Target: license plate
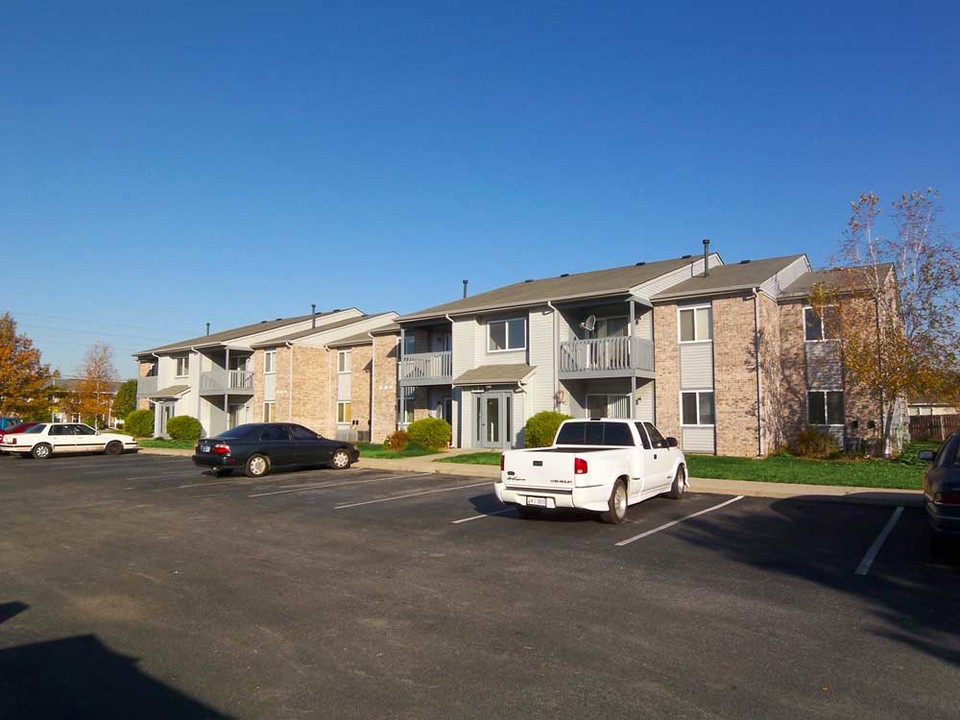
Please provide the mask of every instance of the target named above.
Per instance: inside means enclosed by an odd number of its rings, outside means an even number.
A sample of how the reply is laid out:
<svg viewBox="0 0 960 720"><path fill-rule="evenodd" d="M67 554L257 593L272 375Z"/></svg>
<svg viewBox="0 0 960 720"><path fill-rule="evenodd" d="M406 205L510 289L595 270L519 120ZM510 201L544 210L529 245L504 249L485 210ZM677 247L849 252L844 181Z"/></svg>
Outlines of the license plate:
<svg viewBox="0 0 960 720"><path fill-rule="evenodd" d="M547 507L547 499L540 497L527 497L526 502L527 505L530 506Z"/></svg>
<svg viewBox="0 0 960 720"><path fill-rule="evenodd" d="M209 445L200 445L200 452L203 453L207 453L211 451L211 446Z"/></svg>

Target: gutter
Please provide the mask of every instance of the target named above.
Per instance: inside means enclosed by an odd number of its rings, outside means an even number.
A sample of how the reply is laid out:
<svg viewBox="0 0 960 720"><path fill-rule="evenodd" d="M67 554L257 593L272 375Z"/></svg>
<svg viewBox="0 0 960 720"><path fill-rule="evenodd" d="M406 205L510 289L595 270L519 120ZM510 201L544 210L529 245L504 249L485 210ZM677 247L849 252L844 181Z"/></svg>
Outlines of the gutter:
<svg viewBox="0 0 960 720"><path fill-rule="evenodd" d="M374 404L375 398L375 382L376 360L376 350L375 339L371 331L366 334L371 338L371 346L372 350L371 355L370 386L370 400L369 423L369 430L370 434L369 441L374 443L374 426L375 408Z"/></svg>
<svg viewBox="0 0 960 720"><path fill-rule="evenodd" d="M559 313L557 309L549 299L546 304L553 311L553 346L552 350L553 356L553 388L554 386L553 401L554 411L559 411L560 404L559 387Z"/></svg>

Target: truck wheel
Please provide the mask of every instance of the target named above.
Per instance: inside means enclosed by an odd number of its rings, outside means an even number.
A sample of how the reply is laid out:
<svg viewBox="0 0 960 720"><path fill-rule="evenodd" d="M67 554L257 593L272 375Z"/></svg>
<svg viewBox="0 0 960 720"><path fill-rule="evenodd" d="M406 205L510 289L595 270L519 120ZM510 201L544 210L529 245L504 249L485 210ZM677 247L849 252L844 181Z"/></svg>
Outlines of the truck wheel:
<svg viewBox="0 0 960 720"><path fill-rule="evenodd" d="M683 466L679 466L670 491L666 495L672 499L679 499L683 496L685 488L685 470Z"/></svg>
<svg viewBox="0 0 960 720"><path fill-rule="evenodd" d="M606 523L615 524L620 524L625 520L627 512L627 493L626 486L623 480L617 480L613 488L608 504L609 509L605 512L601 513L601 520Z"/></svg>

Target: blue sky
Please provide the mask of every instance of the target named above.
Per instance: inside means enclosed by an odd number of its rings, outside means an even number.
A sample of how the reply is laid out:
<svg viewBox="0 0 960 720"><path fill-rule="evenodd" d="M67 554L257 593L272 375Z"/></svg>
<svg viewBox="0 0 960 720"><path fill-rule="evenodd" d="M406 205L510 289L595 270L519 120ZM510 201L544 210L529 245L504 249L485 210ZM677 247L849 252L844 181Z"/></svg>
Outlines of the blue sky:
<svg viewBox="0 0 960 720"><path fill-rule="evenodd" d="M960 230L960 49L960 6L955 2L900 3L526 2L85 2L5 3L0 61L0 221L2 302L55 368L73 373L88 346L99 339L113 346L120 373L133 375L132 351L240 324L340 307L408 312L460 297L465 277L474 293L520 280L700 252L704 236L727 262L806 251L815 267L827 264L849 217L849 202L870 189L888 202L905 190L938 188L944 200L943 224Z"/></svg>

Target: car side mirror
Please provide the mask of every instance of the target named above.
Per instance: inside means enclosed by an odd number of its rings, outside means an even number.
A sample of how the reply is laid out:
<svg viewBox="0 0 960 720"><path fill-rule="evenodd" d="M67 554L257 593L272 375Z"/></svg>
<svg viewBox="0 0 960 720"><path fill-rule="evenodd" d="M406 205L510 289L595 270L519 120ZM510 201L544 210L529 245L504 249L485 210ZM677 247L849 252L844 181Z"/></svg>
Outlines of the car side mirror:
<svg viewBox="0 0 960 720"><path fill-rule="evenodd" d="M933 462L935 454L933 450L922 450L918 452L917 456L919 460L927 462Z"/></svg>
<svg viewBox="0 0 960 720"><path fill-rule="evenodd" d="M666 444L668 448L676 447L678 446L678 442L677 438L670 436L672 437L666 437Z"/></svg>

